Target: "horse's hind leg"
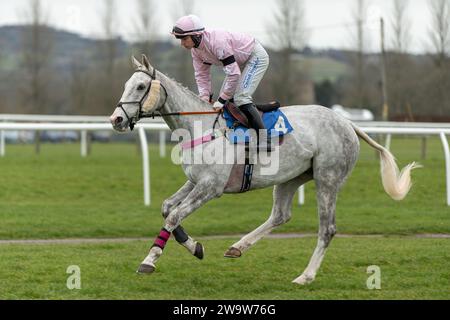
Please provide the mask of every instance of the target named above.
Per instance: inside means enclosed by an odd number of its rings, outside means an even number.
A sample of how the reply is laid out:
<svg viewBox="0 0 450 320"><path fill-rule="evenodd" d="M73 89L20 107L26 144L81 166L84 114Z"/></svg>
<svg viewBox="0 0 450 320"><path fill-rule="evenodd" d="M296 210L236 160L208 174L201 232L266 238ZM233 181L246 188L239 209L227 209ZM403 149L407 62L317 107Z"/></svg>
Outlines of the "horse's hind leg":
<svg viewBox="0 0 450 320"><path fill-rule="evenodd" d="M203 259L204 253L204 248L202 244L196 241L188 235L181 225L174 229L173 234L177 242L184 246L189 252L199 259ZM196 185L190 181L187 181L176 193L169 198L164 201L162 207L162 214L165 219L172 210L176 208L187 196L192 190Z"/></svg>
<svg viewBox="0 0 450 320"><path fill-rule="evenodd" d="M228 249L224 256L235 258L240 257L242 253L248 249L260 239L271 232L276 227L287 222L291 216L291 206L293 197L298 187L303 184L312 179L312 173L305 173L300 176L293 179L282 184L275 186L273 192L273 199L274 201L272 211L270 217L259 227L242 238Z"/></svg>
<svg viewBox="0 0 450 320"><path fill-rule="evenodd" d="M319 225L318 240L317 245L308 265L303 274L294 280L292 282L299 284L306 284L313 281L320 266L327 248L336 232L335 217L336 200L340 185L342 184L343 180L337 181L331 171L330 174L323 175L319 180L315 177L316 181L318 210L320 224Z"/></svg>

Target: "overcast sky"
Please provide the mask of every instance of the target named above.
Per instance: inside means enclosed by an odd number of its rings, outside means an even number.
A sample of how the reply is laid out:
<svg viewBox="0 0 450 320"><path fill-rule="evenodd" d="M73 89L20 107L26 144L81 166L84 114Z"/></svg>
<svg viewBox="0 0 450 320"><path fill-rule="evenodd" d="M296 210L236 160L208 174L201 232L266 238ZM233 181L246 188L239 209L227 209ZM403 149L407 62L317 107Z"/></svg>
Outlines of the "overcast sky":
<svg viewBox="0 0 450 320"><path fill-rule="evenodd" d="M264 44L270 45L270 40L266 32L267 26L273 19L273 15L276 0L195 0L195 14L200 16L207 28L218 28L233 31L240 31L252 34ZM309 34L307 44L314 48L349 48L354 46L354 38L355 28L352 21L352 13L354 12L355 0L303 0L306 17L305 25ZM42 0L45 8L49 11L49 23L59 28L79 33L85 36L94 37L101 36L99 18L104 0ZM428 35L431 20L428 5L429 0L409 0L408 17L411 24L411 43L408 51L415 52L432 52ZM388 25L392 10L392 0L368 0L368 11L366 28L369 39L367 48L371 51L378 51L380 47L379 26L379 17L383 15ZM133 18L136 14L136 0L116 0L118 8L118 33L128 40L133 34ZM174 9L177 5L178 0L155 1L157 5L155 12L158 18L157 34L161 37L166 37L174 24ZM29 0L0 0L0 25L24 23L24 17L21 13Z"/></svg>

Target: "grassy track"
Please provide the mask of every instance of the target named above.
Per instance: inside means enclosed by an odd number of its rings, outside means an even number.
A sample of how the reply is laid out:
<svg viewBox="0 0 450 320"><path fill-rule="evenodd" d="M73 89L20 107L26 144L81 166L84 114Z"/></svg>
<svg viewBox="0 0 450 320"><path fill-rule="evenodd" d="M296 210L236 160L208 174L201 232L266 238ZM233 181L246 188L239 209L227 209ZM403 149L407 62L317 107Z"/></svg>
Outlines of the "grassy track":
<svg viewBox="0 0 450 320"><path fill-rule="evenodd" d="M385 238L340 238L333 240L317 279L312 286L302 287L293 285L289 282L299 275L307 264L316 243L315 238L263 240L237 261L222 258L223 253L236 239L205 241L207 257L199 262L171 240L158 265L157 273L148 277L139 277L133 273L148 250L149 241L101 244L27 245L0 245L0 299L250 299L450 299L449 239L419 239L397 236L421 233L450 233L450 211L445 202L445 174L442 148L438 139L429 139L427 159L420 161L425 168L413 172L414 187L406 200L399 202L392 201L382 190L379 172L379 163L373 150L363 144L358 164L339 196L337 211L338 232L350 234L385 234ZM157 146L151 146L152 207L143 207L141 159L136 145L118 144L94 144L92 155L84 159L79 156L79 145L62 145L43 145L41 155L35 155L32 146L7 146L7 156L0 159L0 239L94 238L125 237L154 237L162 225L159 205L185 182L185 178L180 168L172 164L169 158L159 159ZM226 195L208 204L187 219L183 224L194 237L204 235L247 233L263 222L269 215L272 202L271 188L239 195ZM306 205L300 208L295 202L292 220L276 232L317 232L317 219L314 184L306 185ZM401 166L420 158L420 140L396 138L392 142L392 149ZM82 289L70 291L66 287L68 265L79 265L82 273ZM368 290L366 268L371 265L380 266L382 274L382 290Z"/></svg>
<svg viewBox="0 0 450 320"><path fill-rule="evenodd" d="M0 201L0 239L40 238L97 237L138 237L154 235L162 225L160 210L162 201L176 191L186 181L181 168L172 164L170 158L160 159L157 146L151 147L151 161L152 207L146 208L143 204L141 159L136 146L124 144L103 145L95 144L91 156L83 159L79 154L79 145L43 145L41 155L35 155L32 146L7 146L7 156L0 160L1 178ZM362 152L356 168L340 193L337 209L337 220L338 232L361 234L375 233L394 234L435 233L450 233L450 210L445 203L445 174L442 147L437 139L429 139L428 144L428 158L422 161L424 168L413 172L414 187L406 200L399 202L392 201L383 191L379 173L379 163L373 150L362 144ZM183 224L194 235L245 233L256 227L268 217L272 203L271 188L238 195L226 195L209 203L188 218ZM306 187L306 204L303 208L294 203L293 219L277 232L317 232L317 223L314 184L309 182ZM408 139L393 139L392 149L402 166L411 161L420 159L420 140Z"/></svg>
<svg viewBox="0 0 450 320"><path fill-rule="evenodd" d="M315 245L315 238L263 240L239 259L227 259L222 257L224 251L235 239L205 241L207 255L203 261L197 260L174 241L170 241L164 255L159 262L157 272L151 275L143 276L134 273L148 246L148 242L140 241L118 244L60 245L20 245L0 246L0 299L216 299L450 299L450 270L447 265L450 258L450 241L441 239L392 238L375 239L335 239L326 257L316 280L312 285L301 287L290 282L303 271ZM69 290L66 286L67 277L66 270L69 265L79 265L81 272L81 290ZM381 290L367 290L366 283L368 277L367 268L371 265L378 265L381 271Z"/></svg>

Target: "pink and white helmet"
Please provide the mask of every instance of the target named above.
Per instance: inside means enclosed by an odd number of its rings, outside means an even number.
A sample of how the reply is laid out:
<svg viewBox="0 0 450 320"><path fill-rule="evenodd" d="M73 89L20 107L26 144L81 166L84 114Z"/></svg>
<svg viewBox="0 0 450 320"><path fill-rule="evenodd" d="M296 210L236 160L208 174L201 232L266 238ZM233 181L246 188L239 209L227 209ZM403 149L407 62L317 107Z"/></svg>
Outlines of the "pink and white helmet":
<svg viewBox="0 0 450 320"><path fill-rule="evenodd" d="M173 28L172 33L177 38L182 38L191 35L198 35L202 34L205 29L199 17L191 14L191 15L184 16L178 19L175 24Z"/></svg>

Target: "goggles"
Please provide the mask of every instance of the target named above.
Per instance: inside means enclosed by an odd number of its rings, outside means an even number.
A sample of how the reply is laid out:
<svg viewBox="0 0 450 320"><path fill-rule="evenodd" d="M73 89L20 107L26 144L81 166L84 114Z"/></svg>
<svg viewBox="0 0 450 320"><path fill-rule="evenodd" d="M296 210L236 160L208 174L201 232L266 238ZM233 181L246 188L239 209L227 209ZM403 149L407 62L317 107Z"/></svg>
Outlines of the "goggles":
<svg viewBox="0 0 450 320"><path fill-rule="evenodd" d="M181 39L187 37L185 36L191 35L194 33L200 32L205 30L205 28L202 28L190 30L185 31L180 28L176 26L174 26L172 30L172 34L174 34L177 39Z"/></svg>

